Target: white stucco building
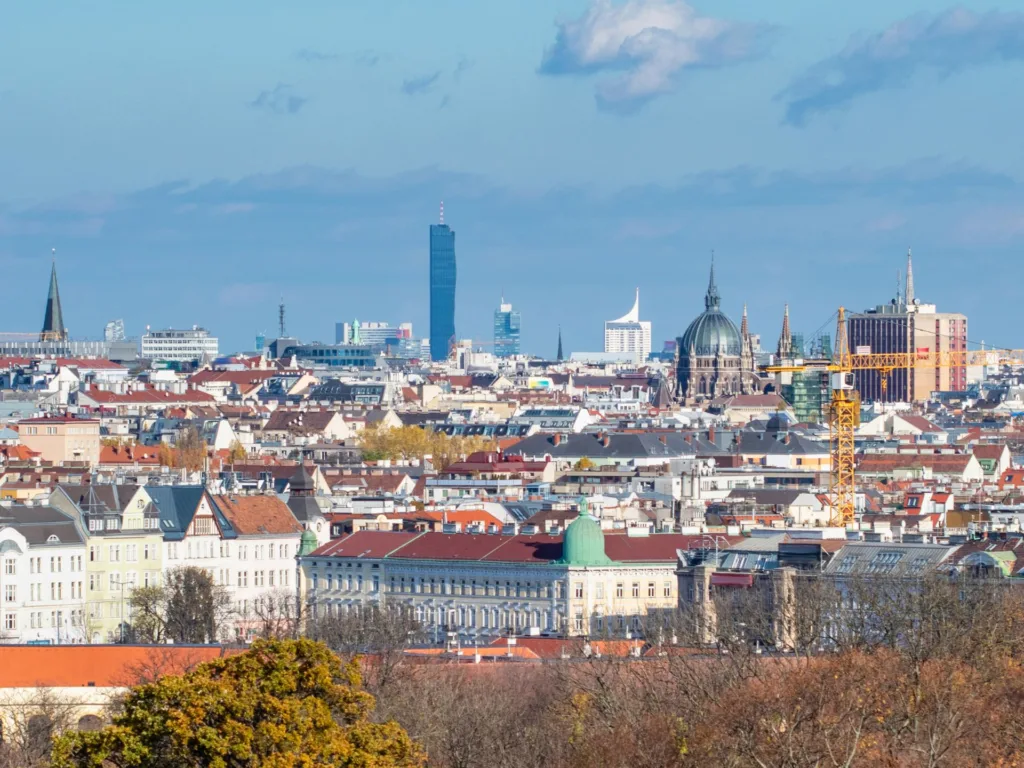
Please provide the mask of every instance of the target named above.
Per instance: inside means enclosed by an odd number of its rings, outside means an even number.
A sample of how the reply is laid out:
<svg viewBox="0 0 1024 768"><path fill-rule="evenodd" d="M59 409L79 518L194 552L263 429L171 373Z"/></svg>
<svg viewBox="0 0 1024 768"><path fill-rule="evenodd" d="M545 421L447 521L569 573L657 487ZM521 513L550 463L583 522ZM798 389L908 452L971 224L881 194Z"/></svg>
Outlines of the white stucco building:
<svg viewBox="0 0 1024 768"><path fill-rule="evenodd" d="M86 577L84 534L71 517L53 507L5 504L0 505L0 643L37 643L56 644L84 642L86 638L84 586Z"/></svg>

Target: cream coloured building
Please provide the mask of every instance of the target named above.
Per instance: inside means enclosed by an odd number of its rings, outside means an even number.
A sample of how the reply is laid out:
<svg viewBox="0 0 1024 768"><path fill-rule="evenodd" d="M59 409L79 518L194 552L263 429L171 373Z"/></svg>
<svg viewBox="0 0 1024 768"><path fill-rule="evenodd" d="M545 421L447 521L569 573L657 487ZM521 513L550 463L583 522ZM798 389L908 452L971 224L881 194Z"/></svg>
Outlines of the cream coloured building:
<svg viewBox="0 0 1024 768"><path fill-rule="evenodd" d="M400 606L417 617L434 637L453 632L464 641L483 641L510 634L540 634L586 636L621 636L640 627L646 615L676 607L676 552L701 546L700 537L671 534L630 535L626 532L605 534L596 519L585 513L569 525L564 536L542 535L531 525L515 531L508 525L504 534L361 531L331 542L302 557L305 597L315 616L345 613L371 606Z"/></svg>
<svg viewBox="0 0 1024 768"><path fill-rule="evenodd" d="M89 486L59 485L50 496L50 504L79 520L87 538L86 579L86 627L88 642L115 642L121 639L122 624L126 632L129 623L131 592L138 586L156 586L160 584L163 564L163 537L160 529L158 512L151 502L145 486L89 484Z"/></svg>
<svg viewBox="0 0 1024 768"><path fill-rule="evenodd" d="M42 460L58 464L66 462L86 462L91 466L99 463L100 445L100 421L96 419L79 419L68 415L39 417L18 421L19 441L31 450L39 453Z"/></svg>

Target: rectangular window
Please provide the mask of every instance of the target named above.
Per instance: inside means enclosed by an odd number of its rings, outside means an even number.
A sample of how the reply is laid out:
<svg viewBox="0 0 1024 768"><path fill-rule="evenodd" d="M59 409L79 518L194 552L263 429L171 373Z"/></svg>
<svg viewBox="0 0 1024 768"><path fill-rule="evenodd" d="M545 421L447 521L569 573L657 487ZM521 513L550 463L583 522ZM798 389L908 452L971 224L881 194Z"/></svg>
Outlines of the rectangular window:
<svg viewBox="0 0 1024 768"><path fill-rule="evenodd" d="M5 629L9 631L16 630L17 627L16 614L12 613L7 613L5 616L4 625Z"/></svg>
<svg viewBox="0 0 1024 768"><path fill-rule="evenodd" d="M648 598L652 598L656 597L656 585L653 581L648 584Z"/></svg>
<svg viewBox="0 0 1024 768"><path fill-rule="evenodd" d="M632 585L632 597L639 598L640 594L640 586L638 582L634 582Z"/></svg>
<svg viewBox="0 0 1024 768"><path fill-rule="evenodd" d="M621 582L616 584L616 598L623 598L624 594L624 586Z"/></svg>
<svg viewBox="0 0 1024 768"><path fill-rule="evenodd" d="M12 558L5 561L4 571L6 575L16 575L16 561Z"/></svg>
<svg viewBox="0 0 1024 768"><path fill-rule="evenodd" d="M12 584L5 585L5 600L8 602L16 602L16 586Z"/></svg>
<svg viewBox="0 0 1024 768"><path fill-rule="evenodd" d="M576 582L574 588L574 592L575 598L579 599L583 597L583 582Z"/></svg>
<svg viewBox="0 0 1024 768"><path fill-rule="evenodd" d="M671 582L667 581L663 583L663 596L667 598L672 597L672 589Z"/></svg>
<svg viewBox="0 0 1024 768"><path fill-rule="evenodd" d="M127 544L126 547L126 562L137 562L138 558L137 553L137 544Z"/></svg>
<svg viewBox="0 0 1024 768"><path fill-rule="evenodd" d="M604 586L603 582L598 582L595 587L595 597L599 600L604 599Z"/></svg>

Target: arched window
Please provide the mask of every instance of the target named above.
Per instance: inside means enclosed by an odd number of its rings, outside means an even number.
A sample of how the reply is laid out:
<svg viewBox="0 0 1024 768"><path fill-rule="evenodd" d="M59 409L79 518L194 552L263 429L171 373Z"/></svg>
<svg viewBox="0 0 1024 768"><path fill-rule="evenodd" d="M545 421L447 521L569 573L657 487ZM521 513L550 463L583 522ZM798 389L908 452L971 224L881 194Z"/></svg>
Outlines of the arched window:
<svg viewBox="0 0 1024 768"><path fill-rule="evenodd" d="M80 718L78 722L78 731L97 731L103 729L103 721L99 716L91 714Z"/></svg>

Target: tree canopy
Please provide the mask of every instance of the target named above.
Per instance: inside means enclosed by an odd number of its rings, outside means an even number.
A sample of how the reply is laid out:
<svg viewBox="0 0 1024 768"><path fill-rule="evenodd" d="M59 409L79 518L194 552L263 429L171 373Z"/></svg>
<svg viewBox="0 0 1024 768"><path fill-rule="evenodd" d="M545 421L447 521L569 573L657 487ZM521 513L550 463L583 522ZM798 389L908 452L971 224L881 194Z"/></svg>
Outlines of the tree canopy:
<svg viewBox="0 0 1024 768"><path fill-rule="evenodd" d="M430 458L435 469L442 470L474 452L492 450L496 447L494 442L481 437L454 437L415 426L389 427L376 425L365 428L360 434L359 443L365 460L405 460Z"/></svg>
<svg viewBox="0 0 1024 768"><path fill-rule="evenodd" d="M358 766L368 768L410 768L424 764L424 754L396 722L374 723L369 718L375 703L373 697L362 689L357 659L345 665L322 643L305 640L258 640L245 653L209 662L182 676L169 676L131 690L111 725L99 731L67 733L54 743L53 768L200 768L295 768L317 766Z"/></svg>

